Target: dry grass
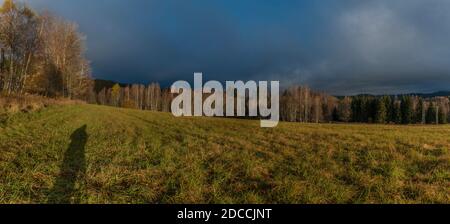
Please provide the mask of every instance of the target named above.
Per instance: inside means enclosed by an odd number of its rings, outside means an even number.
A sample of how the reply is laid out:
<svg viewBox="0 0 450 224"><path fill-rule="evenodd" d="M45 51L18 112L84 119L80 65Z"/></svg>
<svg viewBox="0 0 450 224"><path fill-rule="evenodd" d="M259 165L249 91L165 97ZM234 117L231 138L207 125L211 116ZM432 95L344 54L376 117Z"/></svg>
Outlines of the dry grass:
<svg viewBox="0 0 450 224"><path fill-rule="evenodd" d="M46 107L54 105L66 105L83 104L84 102L76 100L72 100L61 98L50 98L34 95L10 95L8 96L4 95L0 95L0 115L3 114L3 116L14 114L20 112L33 112L38 111Z"/></svg>
<svg viewBox="0 0 450 224"><path fill-rule="evenodd" d="M86 105L51 107L34 113L20 113L13 116L0 127L0 203L232 203L450 203L450 126L405 126L326 124L317 125L311 124L281 123L276 129L260 129L258 121L211 118L174 118L169 114Z"/></svg>

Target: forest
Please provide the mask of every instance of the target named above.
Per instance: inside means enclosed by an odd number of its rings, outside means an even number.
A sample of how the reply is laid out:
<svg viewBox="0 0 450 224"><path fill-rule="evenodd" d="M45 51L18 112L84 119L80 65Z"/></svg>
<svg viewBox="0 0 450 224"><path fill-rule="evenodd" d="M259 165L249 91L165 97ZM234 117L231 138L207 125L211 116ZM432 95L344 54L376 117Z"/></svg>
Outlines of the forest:
<svg viewBox="0 0 450 224"><path fill-rule="evenodd" d="M17 3L11 0L6 0L0 10L0 91L3 96L18 95L38 95L53 98L64 98L82 100L88 103L155 111L170 112L170 104L174 96L167 87L162 87L157 83L146 85L138 84L126 85L98 86L92 77L89 62L86 58L85 38L78 30L77 24L63 19L48 12L38 13L26 5ZM332 96L323 92L317 92L305 86L293 86L283 90L280 95L280 113L282 121L313 123L344 122L391 124L445 124L450 118L450 102L449 97L423 97L412 95L386 96L376 96L366 95L339 97Z"/></svg>
<svg viewBox="0 0 450 224"><path fill-rule="evenodd" d="M443 97L439 96L428 98L413 95L383 96L361 95L356 96L336 97L320 92L316 92L305 86L294 86L282 91L280 98L280 113L282 121L310 123L348 122L365 123L392 124L446 124L449 119L450 103L449 97ZM110 88L105 88L100 91L96 95L91 97L92 102L97 104L144 110L170 112L170 103L174 96L170 93L169 89L164 89L157 83L153 83L147 86L139 84L127 85L123 87L117 84Z"/></svg>

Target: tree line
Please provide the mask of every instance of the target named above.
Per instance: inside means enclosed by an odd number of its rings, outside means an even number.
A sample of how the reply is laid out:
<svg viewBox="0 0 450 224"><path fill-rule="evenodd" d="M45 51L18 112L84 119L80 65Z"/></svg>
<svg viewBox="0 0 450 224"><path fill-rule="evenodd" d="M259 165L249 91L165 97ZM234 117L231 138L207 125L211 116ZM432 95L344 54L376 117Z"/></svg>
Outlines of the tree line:
<svg viewBox="0 0 450 224"><path fill-rule="evenodd" d="M7 95L16 94L35 94L53 97L64 97L74 99L86 99L92 86L92 81L90 77L90 66L84 56L85 48L85 39L79 32L76 24L62 19L47 12L41 13L36 12L26 5L10 0L5 0L0 9L0 92Z"/></svg>
<svg viewBox="0 0 450 224"><path fill-rule="evenodd" d="M450 97L442 97L424 98L417 96L408 95L394 96L372 96L368 95L352 96L348 96L339 98L323 93L314 92L307 87L296 86L287 89L281 96L280 101L281 119L285 121L298 122L347 122L368 123L391 124L446 124L450 117Z"/></svg>
<svg viewBox="0 0 450 224"><path fill-rule="evenodd" d="M305 86L293 86L283 91L280 95L280 117L281 121L312 123L345 122L367 123L390 124L446 124L450 117L450 101L449 97L442 97L424 98L417 96L406 95L396 96L373 96L365 95L357 96L335 97L322 92L316 92ZM139 84L121 86L117 84L110 88L105 88L91 96L91 103L121 107L155 111L170 112L171 101L175 97L168 88L161 88L158 83L153 83L147 86Z"/></svg>
<svg viewBox="0 0 450 224"><path fill-rule="evenodd" d="M366 96L361 96L353 97L345 107L350 107L351 115L350 117L339 117L339 111L336 112L336 118L341 121L345 121L349 120L354 122L369 123L377 123L384 124L388 123L403 124L446 124L449 118L450 105L449 102L449 97L437 97L425 99L417 96L404 95L402 96L384 96L380 97Z"/></svg>
<svg viewBox="0 0 450 224"><path fill-rule="evenodd" d="M158 83L153 83L147 86L140 84L127 85L123 87L117 84L110 88L105 88L101 89L98 93L92 91L89 98L89 103L112 106L136 109L156 111L166 112L170 112L171 106L171 102L174 97L169 89L162 89Z"/></svg>

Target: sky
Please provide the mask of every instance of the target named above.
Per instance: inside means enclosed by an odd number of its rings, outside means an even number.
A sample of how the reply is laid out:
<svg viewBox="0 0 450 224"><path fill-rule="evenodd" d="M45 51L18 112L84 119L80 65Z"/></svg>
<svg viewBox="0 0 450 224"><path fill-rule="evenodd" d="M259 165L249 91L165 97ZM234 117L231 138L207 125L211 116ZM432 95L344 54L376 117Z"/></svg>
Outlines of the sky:
<svg viewBox="0 0 450 224"><path fill-rule="evenodd" d="M450 4L449 0L306 0L302 1L248 0L197 0L189 1L177 0L23 0L38 11L47 10L77 23L87 39L87 57L91 62L94 77L126 83L140 83L159 82L167 87L177 80L192 81L194 72L204 72L204 80L268 80L278 80L283 88L296 83L334 94L356 94L360 93L391 94L414 92L430 92L450 89Z"/></svg>

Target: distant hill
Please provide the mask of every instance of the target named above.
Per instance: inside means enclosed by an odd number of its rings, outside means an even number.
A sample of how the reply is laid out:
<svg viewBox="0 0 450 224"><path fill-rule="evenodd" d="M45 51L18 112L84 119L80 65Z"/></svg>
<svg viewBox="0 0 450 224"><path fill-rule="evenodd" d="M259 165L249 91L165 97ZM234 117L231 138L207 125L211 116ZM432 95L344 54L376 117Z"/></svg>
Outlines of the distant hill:
<svg viewBox="0 0 450 224"><path fill-rule="evenodd" d="M388 95L391 96L408 96L406 95L413 96L418 96L424 98L430 98L444 96L444 97L449 96L450 96L450 91L436 91L438 92L428 93L410 93L406 94ZM353 96L380 96L382 95L366 94L360 94L356 95ZM344 98L346 96L334 96L340 99Z"/></svg>
<svg viewBox="0 0 450 224"><path fill-rule="evenodd" d="M437 91L439 92L429 93L413 93L408 95L414 95L419 96L425 98L429 98L443 96L450 96L450 91Z"/></svg>

